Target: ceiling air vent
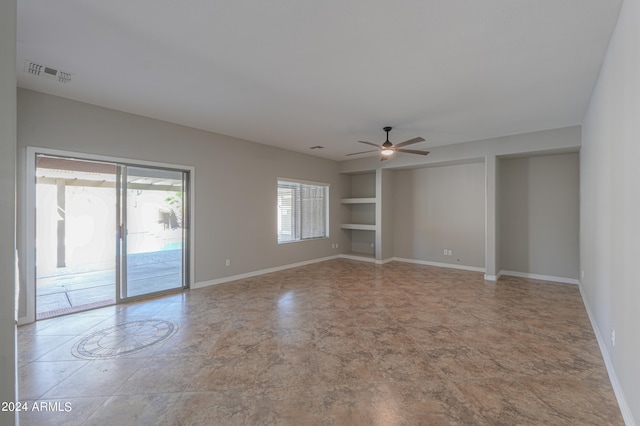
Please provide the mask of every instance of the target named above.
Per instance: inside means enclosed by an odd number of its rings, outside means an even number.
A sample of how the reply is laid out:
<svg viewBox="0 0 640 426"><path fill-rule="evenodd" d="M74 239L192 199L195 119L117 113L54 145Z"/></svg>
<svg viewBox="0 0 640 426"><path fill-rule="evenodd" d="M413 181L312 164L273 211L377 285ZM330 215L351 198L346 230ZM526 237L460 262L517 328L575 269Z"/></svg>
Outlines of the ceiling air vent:
<svg viewBox="0 0 640 426"><path fill-rule="evenodd" d="M56 80L61 83L67 83L71 81L72 74L67 72L62 71L33 62L29 60L25 60L25 71L29 74L40 77Z"/></svg>

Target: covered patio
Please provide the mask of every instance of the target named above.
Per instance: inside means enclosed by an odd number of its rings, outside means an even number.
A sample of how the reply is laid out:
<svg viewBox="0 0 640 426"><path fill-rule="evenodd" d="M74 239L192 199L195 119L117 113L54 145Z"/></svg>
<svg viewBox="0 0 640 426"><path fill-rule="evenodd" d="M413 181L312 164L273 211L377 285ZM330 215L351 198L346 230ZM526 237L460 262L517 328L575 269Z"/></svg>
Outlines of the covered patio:
<svg viewBox="0 0 640 426"><path fill-rule="evenodd" d="M116 270L114 264L104 263L98 264L59 268L53 273L43 276L39 276L37 280L37 319L42 319L85 310L116 303ZM128 296L136 296L176 288L176 283L181 283L182 271L182 249L170 249L151 252L137 253L128 255L127 280Z"/></svg>

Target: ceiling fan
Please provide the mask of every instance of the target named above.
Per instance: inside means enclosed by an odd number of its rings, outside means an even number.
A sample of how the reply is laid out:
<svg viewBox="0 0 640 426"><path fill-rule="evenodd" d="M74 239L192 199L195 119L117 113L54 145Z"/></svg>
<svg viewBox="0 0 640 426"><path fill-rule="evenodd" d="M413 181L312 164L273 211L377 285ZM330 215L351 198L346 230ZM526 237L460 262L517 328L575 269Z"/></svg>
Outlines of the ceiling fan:
<svg viewBox="0 0 640 426"><path fill-rule="evenodd" d="M402 148L402 147L424 141L426 140L420 136L394 145L389 140L389 133L393 128L388 126L383 128L387 135L386 140L381 146L367 141L357 141L361 143L374 146L378 149L368 151L346 154L348 156L372 152L379 151L381 155L381 161L384 161L388 159L396 152L411 153L411 154L426 155L430 152Z"/></svg>

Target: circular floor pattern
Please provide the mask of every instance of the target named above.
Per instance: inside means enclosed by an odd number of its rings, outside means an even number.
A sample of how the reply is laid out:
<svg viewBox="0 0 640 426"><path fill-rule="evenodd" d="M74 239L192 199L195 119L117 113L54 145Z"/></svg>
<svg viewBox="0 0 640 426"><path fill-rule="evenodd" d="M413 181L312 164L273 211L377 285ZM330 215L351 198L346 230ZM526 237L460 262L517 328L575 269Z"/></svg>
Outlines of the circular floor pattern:
<svg viewBox="0 0 640 426"><path fill-rule="evenodd" d="M178 330L178 325L170 321L157 319L146 319L123 323L102 330L85 337L72 347L72 354L78 358L89 359L101 359L118 357L138 352L148 348L169 338Z"/></svg>

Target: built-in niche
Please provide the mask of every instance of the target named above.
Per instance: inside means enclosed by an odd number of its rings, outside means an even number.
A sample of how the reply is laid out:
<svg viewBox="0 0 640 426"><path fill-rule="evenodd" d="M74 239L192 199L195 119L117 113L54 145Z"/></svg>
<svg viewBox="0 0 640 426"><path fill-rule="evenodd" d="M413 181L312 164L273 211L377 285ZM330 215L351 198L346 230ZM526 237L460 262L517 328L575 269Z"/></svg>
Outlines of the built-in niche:
<svg viewBox="0 0 640 426"><path fill-rule="evenodd" d="M500 159L499 191L500 195L498 208L500 247L500 269L506 274L516 273L541 275L558 278L579 279L579 154L575 153L508 158L504 157Z"/></svg>
<svg viewBox="0 0 640 426"><path fill-rule="evenodd" d="M346 175L346 190L341 199L341 202L345 209L345 218L341 227L348 236L350 243L349 254L368 257L375 257L376 229L376 206L377 202L376 193L376 177L375 172L369 172L350 175Z"/></svg>

